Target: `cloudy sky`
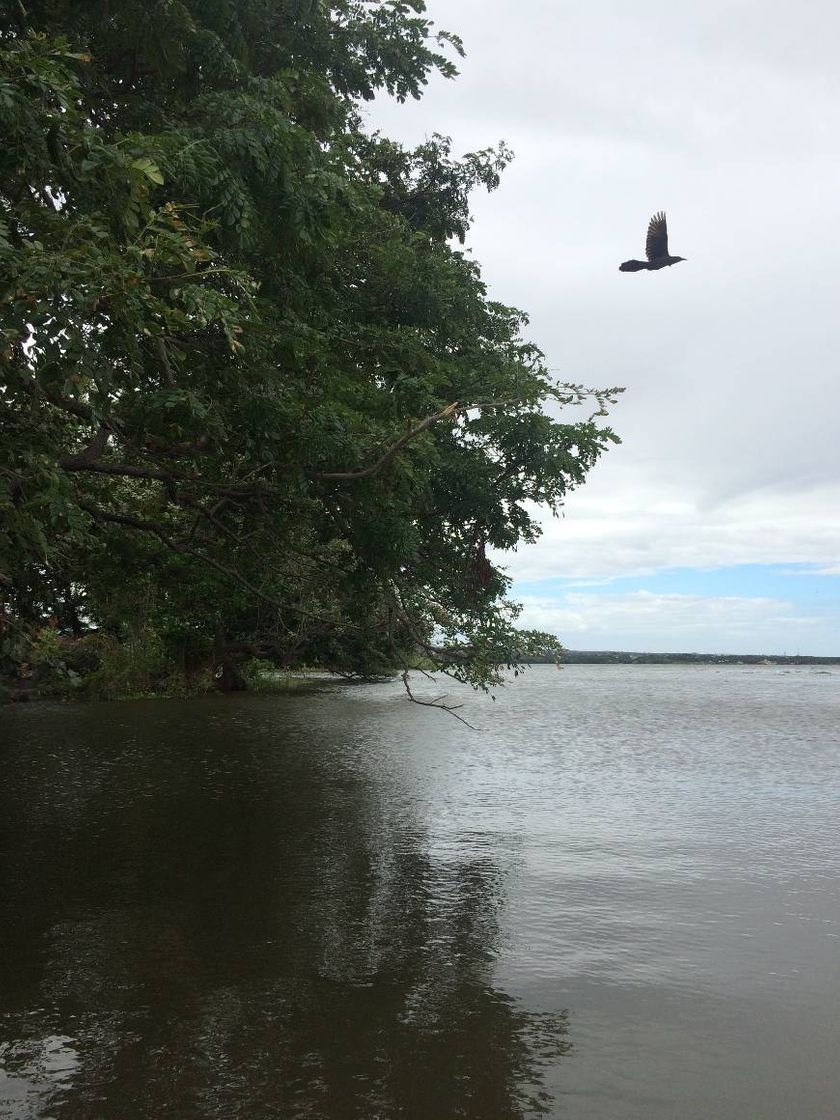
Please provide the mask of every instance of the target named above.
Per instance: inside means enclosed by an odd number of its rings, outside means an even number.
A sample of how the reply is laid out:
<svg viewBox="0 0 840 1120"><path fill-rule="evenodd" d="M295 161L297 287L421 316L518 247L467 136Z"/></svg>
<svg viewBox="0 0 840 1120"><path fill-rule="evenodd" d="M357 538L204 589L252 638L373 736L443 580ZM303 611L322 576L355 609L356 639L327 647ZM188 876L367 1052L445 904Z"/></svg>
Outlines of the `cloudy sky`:
<svg viewBox="0 0 840 1120"><path fill-rule="evenodd" d="M429 0L428 11L438 26L461 34L468 52L455 82L433 81L423 101L403 106L377 102L368 114L371 125L410 144L435 131L451 135L459 153L506 139L517 155L496 193L474 199L475 222L469 242L494 296L531 314L531 332L560 380L627 387L610 420L624 442L605 456L583 488L569 496L563 519L545 518L541 541L504 558L528 624L556 632L569 648L720 652L840 654L840 164L840 10L831 0L635 0ZM660 207L668 213L671 252L688 261L657 273L619 274L621 260L643 256L646 221Z"/></svg>

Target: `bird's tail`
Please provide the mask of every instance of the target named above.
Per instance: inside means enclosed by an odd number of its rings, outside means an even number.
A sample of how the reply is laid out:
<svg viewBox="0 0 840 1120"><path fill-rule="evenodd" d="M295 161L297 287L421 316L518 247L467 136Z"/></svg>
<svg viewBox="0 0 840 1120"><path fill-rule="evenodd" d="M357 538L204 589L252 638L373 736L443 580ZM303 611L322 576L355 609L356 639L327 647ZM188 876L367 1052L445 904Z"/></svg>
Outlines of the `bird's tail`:
<svg viewBox="0 0 840 1120"><path fill-rule="evenodd" d="M622 263L619 267L619 271L633 272L647 269L648 266L646 262L635 260L630 260Z"/></svg>

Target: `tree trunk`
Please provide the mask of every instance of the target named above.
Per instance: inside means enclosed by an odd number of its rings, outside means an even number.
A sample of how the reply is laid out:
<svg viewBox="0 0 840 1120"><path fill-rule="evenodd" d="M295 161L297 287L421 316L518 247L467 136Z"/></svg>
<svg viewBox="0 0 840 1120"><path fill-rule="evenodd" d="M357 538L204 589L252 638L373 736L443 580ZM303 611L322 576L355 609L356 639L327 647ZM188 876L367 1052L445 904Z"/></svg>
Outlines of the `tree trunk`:
<svg viewBox="0 0 840 1120"><path fill-rule="evenodd" d="M247 689L247 684L241 673L235 660L228 648L226 637L223 629L219 626L216 631L214 647L215 679L216 687L223 692L242 691Z"/></svg>

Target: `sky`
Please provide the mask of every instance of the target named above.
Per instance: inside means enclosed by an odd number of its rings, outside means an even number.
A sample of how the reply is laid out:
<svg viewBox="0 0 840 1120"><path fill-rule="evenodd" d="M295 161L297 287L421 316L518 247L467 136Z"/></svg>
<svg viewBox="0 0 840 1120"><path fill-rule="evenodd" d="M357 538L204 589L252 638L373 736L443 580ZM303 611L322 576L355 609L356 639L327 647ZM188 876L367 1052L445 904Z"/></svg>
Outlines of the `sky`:
<svg viewBox="0 0 840 1120"><path fill-rule="evenodd" d="M461 35L467 54L454 81L434 78L419 103L376 102L367 110L368 124L409 145L436 131L452 137L456 155L505 140L517 155L496 193L473 196L474 223L467 244L481 266L491 296L530 314L529 334L560 381L626 388L609 421L623 441L595 466L584 486L568 496L562 518L539 514L544 532L537 543L494 558L513 579L512 596L524 604L521 623L556 633L568 648L699 652L840 655L840 73L840 8L828 0L634 0L429 0L426 10L437 26ZM660 208L668 213L670 252L688 260L658 272L618 273L619 262L643 255L647 221Z"/></svg>

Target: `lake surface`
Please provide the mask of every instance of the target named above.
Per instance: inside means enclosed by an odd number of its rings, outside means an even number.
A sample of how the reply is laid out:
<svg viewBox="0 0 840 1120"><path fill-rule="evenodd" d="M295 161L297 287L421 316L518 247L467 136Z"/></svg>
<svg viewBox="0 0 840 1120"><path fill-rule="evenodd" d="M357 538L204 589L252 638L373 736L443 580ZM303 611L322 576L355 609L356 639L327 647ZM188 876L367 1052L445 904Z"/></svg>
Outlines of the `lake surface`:
<svg viewBox="0 0 840 1120"><path fill-rule="evenodd" d="M840 672L773 667L537 666L490 700L466 694L462 711L480 730L404 701L399 684L346 687L302 697L230 697L81 706L25 705L0 711L0 1114L11 1120L393 1120L512 1120L541 1114L571 1120L837 1120L840 1107Z"/></svg>

